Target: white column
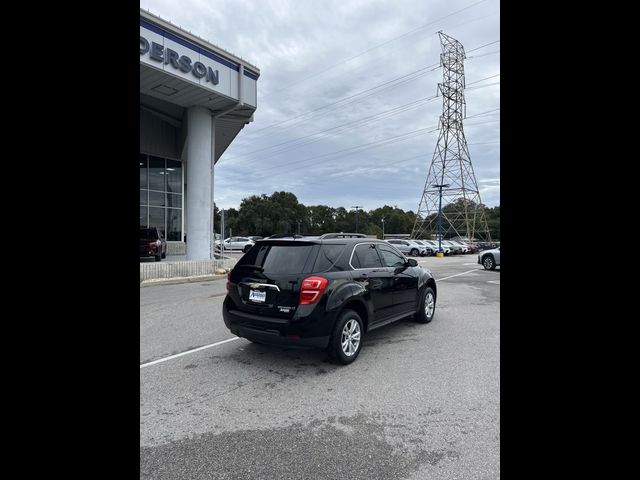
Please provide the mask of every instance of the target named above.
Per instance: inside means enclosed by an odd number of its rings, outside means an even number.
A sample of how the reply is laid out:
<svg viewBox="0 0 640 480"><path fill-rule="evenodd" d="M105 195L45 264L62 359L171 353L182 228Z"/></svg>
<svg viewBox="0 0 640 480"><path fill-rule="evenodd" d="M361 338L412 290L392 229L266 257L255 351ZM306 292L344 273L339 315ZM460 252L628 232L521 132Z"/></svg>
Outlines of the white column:
<svg viewBox="0 0 640 480"><path fill-rule="evenodd" d="M187 260L202 260L210 258L210 244L212 232L212 206L210 202L212 197L212 180L211 163L212 141L212 119L210 111L202 107L192 107L188 109L187 156L187 195L186 210Z"/></svg>

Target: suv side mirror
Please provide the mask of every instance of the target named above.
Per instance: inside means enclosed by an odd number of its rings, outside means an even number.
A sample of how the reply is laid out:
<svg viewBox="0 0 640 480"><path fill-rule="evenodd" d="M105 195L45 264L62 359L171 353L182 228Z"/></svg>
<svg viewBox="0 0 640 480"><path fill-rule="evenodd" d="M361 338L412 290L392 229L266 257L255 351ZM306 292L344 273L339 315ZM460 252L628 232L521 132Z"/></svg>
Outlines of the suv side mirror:
<svg viewBox="0 0 640 480"><path fill-rule="evenodd" d="M413 258L409 258L407 262L410 267L414 267L418 266L418 262L414 259Z"/></svg>

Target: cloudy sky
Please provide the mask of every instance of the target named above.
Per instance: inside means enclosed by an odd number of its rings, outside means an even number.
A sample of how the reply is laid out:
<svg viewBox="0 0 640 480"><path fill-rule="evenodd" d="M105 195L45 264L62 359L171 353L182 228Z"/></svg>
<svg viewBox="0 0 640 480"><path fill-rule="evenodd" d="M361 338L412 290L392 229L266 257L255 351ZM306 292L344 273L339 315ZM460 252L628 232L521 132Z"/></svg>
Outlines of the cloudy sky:
<svg viewBox="0 0 640 480"><path fill-rule="evenodd" d="M434 98L443 70L438 67L440 50L439 29L463 43L468 57L465 62L467 115L464 128L482 200L488 207L500 204L499 154L500 84L499 0L179 0L141 0L141 7L256 65L262 71L258 83L258 107L252 123L246 125L216 165L215 202L221 208L238 207L243 197L282 190L294 192L305 205L322 204L347 208L358 205L367 210L386 205L417 211L437 139L438 118L442 110L441 97Z"/></svg>

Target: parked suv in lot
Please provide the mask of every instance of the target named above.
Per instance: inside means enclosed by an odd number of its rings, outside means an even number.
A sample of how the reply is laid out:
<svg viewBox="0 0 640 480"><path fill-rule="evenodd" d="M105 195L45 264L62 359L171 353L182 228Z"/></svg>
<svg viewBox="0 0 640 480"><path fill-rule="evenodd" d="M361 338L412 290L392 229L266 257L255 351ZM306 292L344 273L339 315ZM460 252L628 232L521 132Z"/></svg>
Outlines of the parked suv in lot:
<svg viewBox="0 0 640 480"><path fill-rule="evenodd" d="M496 266L500 266L500 246L496 249L490 250L482 252L478 257L478 263L482 265L487 270L495 270Z"/></svg>
<svg viewBox="0 0 640 480"><path fill-rule="evenodd" d="M418 266L414 259L408 259L388 242L359 238L326 238L285 238L260 240L240 259L228 275L227 294L223 304L223 316L225 324L232 333L258 343L307 346L325 348L337 362L347 364L355 360L360 352L364 336L371 330L411 315L420 323L428 323L433 319L436 301L436 283L430 272Z"/></svg>

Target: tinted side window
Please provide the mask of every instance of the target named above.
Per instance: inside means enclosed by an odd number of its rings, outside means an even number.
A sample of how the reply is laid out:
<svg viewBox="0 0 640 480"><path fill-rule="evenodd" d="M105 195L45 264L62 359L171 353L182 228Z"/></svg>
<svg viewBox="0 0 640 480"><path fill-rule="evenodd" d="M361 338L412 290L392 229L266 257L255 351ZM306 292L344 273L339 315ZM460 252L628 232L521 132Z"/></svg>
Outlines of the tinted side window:
<svg viewBox="0 0 640 480"><path fill-rule="evenodd" d="M346 244L326 244L322 245L318 254L314 271L319 272L323 272L329 270L337 261L344 250L345 250Z"/></svg>
<svg viewBox="0 0 640 480"><path fill-rule="evenodd" d="M355 247L351 261L352 266L355 268L372 268L383 267L379 256L376 250L376 244L361 244Z"/></svg>
<svg viewBox="0 0 640 480"><path fill-rule="evenodd" d="M388 267L399 267L405 265L405 259L391 248L381 245L379 249L380 254L382 257L384 265Z"/></svg>

